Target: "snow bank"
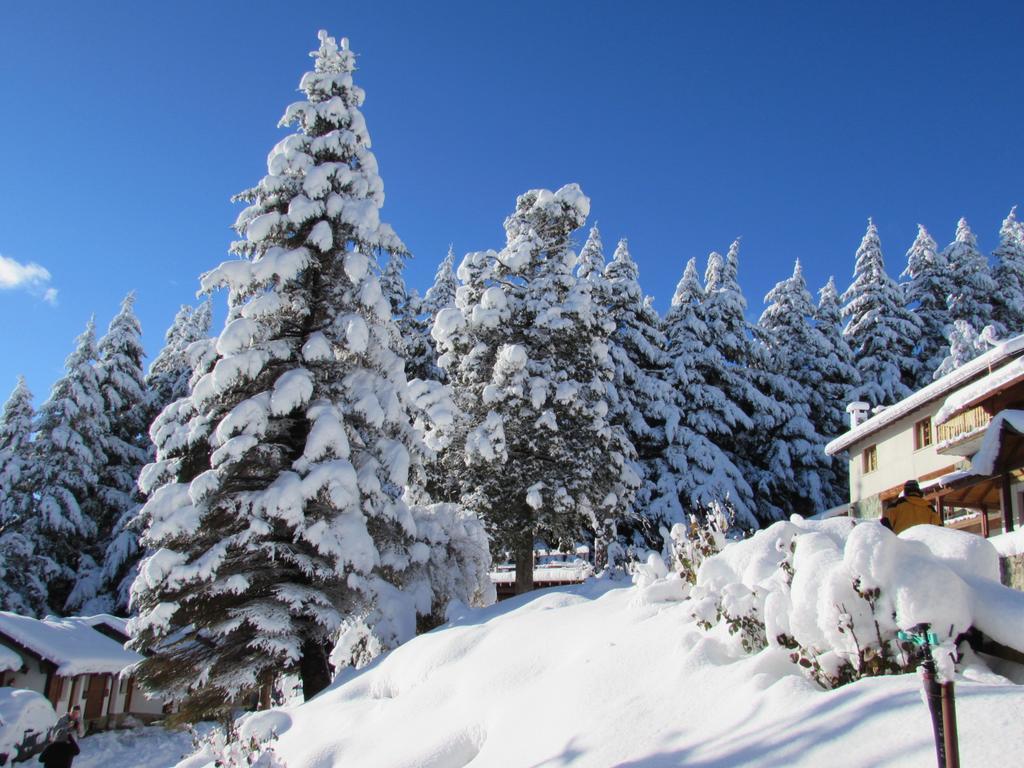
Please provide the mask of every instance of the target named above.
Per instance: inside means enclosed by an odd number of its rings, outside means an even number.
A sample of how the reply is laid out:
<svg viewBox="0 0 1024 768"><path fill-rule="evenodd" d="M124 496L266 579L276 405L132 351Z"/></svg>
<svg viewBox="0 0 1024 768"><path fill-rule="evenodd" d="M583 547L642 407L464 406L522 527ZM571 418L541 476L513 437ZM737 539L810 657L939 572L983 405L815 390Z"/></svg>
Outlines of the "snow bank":
<svg viewBox="0 0 1024 768"><path fill-rule="evenodd" d="M638 590L609 580L535 593L464 614L448 625L412 640L361 671L350 671L310 703L246 717L239 730L243 737L277 734L274 750L286 765L319 768L350 764L370 767L567 765L602 768L613 765L692 765L861 766L934 764L930 722L916 674L865 679L833 691L823 691L800 675L785 653L771 648L754 655L733 658L727 640L701 631L689 618L686 601L637 606ZM992 717L1012 724L1024 716L1024 689L990 673L984 683L958 678L957 699L963 765L999 765L1024 749L1024 731L1006 727L993 739ZM758 541L755 553L729 555L730 565L755 572L768 550ZM925 545L893 539L892 545L920 551ZM836 532L828 529L814 534L829 540Z"/></svg>
<svg viewBox="0 0 1024 768"><path fill-rule="evenodd" d="M9 688L0 688L0 755L5 754L12 757L16 754L15 747L23 741L27 730L43 735L56 724L56 715L50 703L43 695L29 690Z"/></svg>
<svg viewBox="0 0 1024 768"><path fill-rule="evenodd" d="M162 768L173 765L192 750L192 739L189 732L168 730L158 726L150 726L124 730L108 731L89 736L79 742L81 753L74 761L74 768L136 768L143 765L149 768Z"/></svg>
<svg viewBox="0 0 1024 768"><path fill-rule="evenodd" d="M1001 534L987 539L995 548L1001 557L1005 557L1024 554L1024 529L1020 529L1012 532Z"/></svg>

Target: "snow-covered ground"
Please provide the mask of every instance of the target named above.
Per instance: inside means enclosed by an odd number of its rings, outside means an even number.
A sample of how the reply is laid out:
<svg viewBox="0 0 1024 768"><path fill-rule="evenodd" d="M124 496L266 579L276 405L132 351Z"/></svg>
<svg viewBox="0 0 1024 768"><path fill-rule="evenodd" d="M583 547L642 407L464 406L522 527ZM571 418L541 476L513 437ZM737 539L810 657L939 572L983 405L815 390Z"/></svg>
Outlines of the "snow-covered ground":
<svg viewBox="0 0 1024 768"><path fill-rule="evenodd" d="M168 768L175 765L186 755L192 751L192 741L188 732L167 730L158 725L136 729L105 732L86 737L80 741L81 754L74 760L75 768Z"/></svg>
<svg viewBox="0 0 1024 768"><path fill-rule="evenodd" d="M663 599L674 590L592 579L582 585L545 590L465 614L448 625L410 641L363 670L346 672L332 687L307 704L250 716L241 727L242 736L278 734L274 752L290 768L325 768L341 765L435 768L499 766L831 766L934 766L931 724L916 674L869 678L825 692L801 673L783 648L770 647L752 656L737 651L736 640L719 629L707 633L693 623L693 600ZM969 649L956 678L961 760L964 766L1010 765L1024 752L1024 667L977 658ZM971 572L991 556L982 540L954 532L924 533L938 558L932 561L919 540L898 540L879 527L849 539L863 545L878 534L885 539L871 546L904 556L920 576L935 577L920 568L951 568L979 587L967 597L998 593L1008 611L1016 612L1023 597ZM772 549L761 543L731 556L731 564L751 563ZM814 539L816 548L828 545L824 532ZM188 766L203 766L204 760L191 758Z"/></svg>

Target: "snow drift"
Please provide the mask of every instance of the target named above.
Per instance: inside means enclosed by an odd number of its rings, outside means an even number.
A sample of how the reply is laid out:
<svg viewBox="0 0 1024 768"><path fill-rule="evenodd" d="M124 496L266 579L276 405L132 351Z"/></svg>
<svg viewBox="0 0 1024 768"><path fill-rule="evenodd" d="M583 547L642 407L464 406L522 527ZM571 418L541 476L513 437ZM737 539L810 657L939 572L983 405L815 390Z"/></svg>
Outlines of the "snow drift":
<svg viewBox="0 0 1024 768"><path fill-rule="evenodd" d="M852 579L859 575L865 587L879 585L879 601L895 626L928 619L936 628L948 620L956 631L973 623L994 636L1015 630L1024 616L1024 596L994 581L992 546L976 536L920 527L897 538L879 526L841 521L812 522L795 519L769 528L703 562L694 589L663 570L634 587L609 579L519 597L485 609L468 610L445 626L401 646L364 669L346 671L328 690L307 704L246 716L239 729L243 738L278 736L274 752L288 767L319 768L348 764L364 766L656 766L660 765L897 766L934 764L930 725L916 674L866 678L826 691L790 659L790 649L774 641L751 653L723 621L700 624L702 601L719 599L760 611L771 634L789 632L809 648L842 657L847 639L829 634L840 613L833 602L852 600ZM1024 708L1024 668L965 651L955 671L962 764L999 765L1024 749L1024 732L1010 727L993 739L993 715L1005 723L1020 722ZM210 761L199 754L180 764L196 768Z"/></svg>

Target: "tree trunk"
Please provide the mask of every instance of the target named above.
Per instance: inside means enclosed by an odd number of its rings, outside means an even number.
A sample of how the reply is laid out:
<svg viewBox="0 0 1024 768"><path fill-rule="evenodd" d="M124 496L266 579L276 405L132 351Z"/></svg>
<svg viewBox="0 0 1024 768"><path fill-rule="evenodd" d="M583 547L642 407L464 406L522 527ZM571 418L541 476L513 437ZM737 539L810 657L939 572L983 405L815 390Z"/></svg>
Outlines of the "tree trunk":
<svg viewBox="0 0 1024 768"><path fill-rule="evenodd" d="M274 670L268 668L261 676L261 682L259 690L259 696L258 709L262 711L269 710L272 706L272 696L275 677Z"/></svg>
<svg viewBox="0 0 1024 768"><path fill-rule="evenodd" d="M516 568L515 595L531 592L534 588L534 582L533 578L534 566L533 535L528 532L518 537L514 554Z"/></svg>
<svg viewBox="0 0 1024 768"><path fill-rule="evenodd" d="M300 664L300 675L303 688L303 697L306 702L326 688L331 682L331 676L326 652L323 646L318 642L312 640L308 640L303 643Z"/></svg>

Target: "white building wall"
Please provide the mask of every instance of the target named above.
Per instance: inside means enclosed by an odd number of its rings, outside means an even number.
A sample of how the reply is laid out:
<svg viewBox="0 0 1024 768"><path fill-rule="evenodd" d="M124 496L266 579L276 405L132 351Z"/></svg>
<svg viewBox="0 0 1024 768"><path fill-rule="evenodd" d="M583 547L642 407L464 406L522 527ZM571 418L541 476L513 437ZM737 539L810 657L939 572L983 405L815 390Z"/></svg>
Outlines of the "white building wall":
<svg viewBox="0 0 1024 768"><path fill-rule="evenodd" d="M875 509L869 502L885 490L904 484L906 480L934 473L952 465L959 467L966 457L938 454L935 449L934 424L932 434L932 444L919 450L914 449L914 425L923 419L934 417L943 401L934 401L849 447L850 469L850 501L857 506L860 516L877 517L881 508ZM863 452L872 445L877 446L877 469L865 474L863 470Z"/></svg>

